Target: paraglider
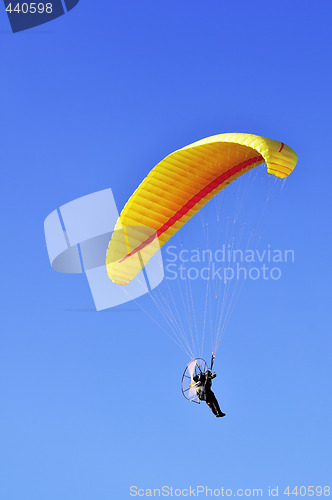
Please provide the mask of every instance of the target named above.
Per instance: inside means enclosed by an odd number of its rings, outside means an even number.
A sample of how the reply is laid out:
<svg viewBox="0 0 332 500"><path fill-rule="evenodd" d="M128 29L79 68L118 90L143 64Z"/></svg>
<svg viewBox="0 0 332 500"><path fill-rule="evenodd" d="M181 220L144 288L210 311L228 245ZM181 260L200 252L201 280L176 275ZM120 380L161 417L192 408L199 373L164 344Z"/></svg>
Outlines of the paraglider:
<svg viewBox="0 0 332 500"><path fill-rule="evenodd" d="M297 155L290 147L281 142L255 135L239 133L228 133L210 137L191 144L170 154L154 167L132 195L124 207L116 224L106 255L106 265L109 278L115 283L124 286L130 283L144 268L160 248L210 200L242 175L262 164L266 164L268 174L276 178L285 179L293 170L297 161ZM177 342L191 357L182 379L182 391L184 396L191 401L198 403L205 401L217 417L222 417L226 414L221 411L217 400L211 389L212 381L216 375L212 373L212 361L210 369L204 360L198 357L196 348L200 342L195 324L197 340L191 331L191 338L186 339L183 330ZM216 353L222 329L220 320L215 318L215 341L211 352ZM172 315L170 324L181 327L181 319ZM224 297L221 314L229 315L229 308L225 308ZM170 306L168 302L162 312L165 317ZM219 288L215 295L216 301L221 293Z"/></svg>
<svg viewBox="0 0 332 500"><path fill-rule="evenodd" d="M187 366L182 378L181 388L183 396L190 401L200 404L204 400L216 417L224 417L226 414L220 410L219 404L211 388L212 384L212 380L216 377L216 373L212 373L213 364L215 358L213 354L210 369L202 358L193 359Z"/></svg>
<svg viewBox="0 0 332 500"><path fill-rule="evenodd" d="M115 227L113 235L108 247L106 258L106 264L109 277L115 283L126 285L135 277L154 254L195 214L211 199L240 176L265 162L268 174L281 178L287 177L295 167L297 160L296 153L288 146L281 142L250 134L229 133L210 137L189 145L170 154L154 167L133 194L122 211Z"/></svg>
<svg viewBox="0 0 332 500"><path fill-rule="evenodd" d="M199 399L205 401L210 408L213 414L217 417L224 417L226 414L221 411L219 404L211 388L212 383L212 379L216 377L215 373L213 374L209 369L206 373L198 375L193 379L197 386L196 390L198 394Z"/></svg>

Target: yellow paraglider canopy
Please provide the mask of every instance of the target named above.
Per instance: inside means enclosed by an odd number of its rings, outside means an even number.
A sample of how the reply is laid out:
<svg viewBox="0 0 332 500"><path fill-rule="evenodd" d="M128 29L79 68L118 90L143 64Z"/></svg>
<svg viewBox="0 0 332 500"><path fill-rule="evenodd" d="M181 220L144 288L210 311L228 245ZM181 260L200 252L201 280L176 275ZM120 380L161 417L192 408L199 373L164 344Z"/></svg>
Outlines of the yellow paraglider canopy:
<svg viewBox="0 0 332 500"><path fill-rule="evenodd" d="M240 176L262 163L266 163L268 173L280 178L285 178L291 173L297 163L297 155L290 147L281 142L250 134L236 133L228 133L213 136L191 144L170 154L154 167L133 194L125 206L118 220L107 251L106 264L109 277L115 283L126 285L135 277L154 254L202 207L215 195Z"/></svg>

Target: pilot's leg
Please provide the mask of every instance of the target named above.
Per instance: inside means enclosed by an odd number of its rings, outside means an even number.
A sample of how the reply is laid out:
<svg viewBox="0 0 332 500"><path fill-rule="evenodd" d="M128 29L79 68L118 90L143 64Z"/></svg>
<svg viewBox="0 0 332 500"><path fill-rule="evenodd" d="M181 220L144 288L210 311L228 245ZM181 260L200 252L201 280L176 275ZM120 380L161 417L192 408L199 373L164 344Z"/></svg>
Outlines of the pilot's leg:
<svg viewBox="0 0 332 500"><path fill-rule="evenodd" d="M221 417L225 416L225 413L222 412L220 408L217 400L213 392L214 391L208 391L206 395L206 402L215 416L217 417Z"/></svg>

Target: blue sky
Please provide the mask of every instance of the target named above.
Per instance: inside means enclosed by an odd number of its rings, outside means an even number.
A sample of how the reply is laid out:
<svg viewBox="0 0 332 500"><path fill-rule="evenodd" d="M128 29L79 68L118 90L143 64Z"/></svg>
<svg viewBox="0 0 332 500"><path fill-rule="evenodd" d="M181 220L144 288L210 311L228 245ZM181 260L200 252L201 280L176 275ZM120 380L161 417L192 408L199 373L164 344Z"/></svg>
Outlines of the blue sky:
<svg viewBox="0 0 332 500"><path fill-rule="evenodd" d="M71 12L49 24L13 35L4 8L0 16L1 62L2 198L2 300L0 368L1 412L0 498L4 500L75 499L127 499L130 485L153 489L165 485L182 488L202 484L214 488L263 488L266 494L267 486L326 485L331 479L331 294L330 290L331 202L331 65L330 2L246 2L192 1L88 2L82 0ZM83 276L56 274L49 265L43 233L43 220L54 208L85 194L111 187L120 209L149 170L171 151L204 137L230 131L254 133L286 142L298 153L299 163L276 201L263 237L274 247L294 249L296 257L279 282L257 282L244 289L218 354L214 390L226 412L226 419L215 419L207 408L186 402L178 388L187 357L133 304L99 313L94 312L90 292Z"/></svg>

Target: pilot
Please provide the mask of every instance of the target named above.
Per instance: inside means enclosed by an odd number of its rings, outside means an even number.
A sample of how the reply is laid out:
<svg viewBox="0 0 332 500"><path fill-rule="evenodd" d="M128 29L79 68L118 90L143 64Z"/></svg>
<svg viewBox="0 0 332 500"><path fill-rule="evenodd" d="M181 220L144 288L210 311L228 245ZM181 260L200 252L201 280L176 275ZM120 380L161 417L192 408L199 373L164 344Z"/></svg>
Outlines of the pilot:
<svg viewBox="0 0 332 500"><path fill-rule="evenodd" d="M193 379L196 382L197 386L195 387L196 393L200 401L205 401L210 408L213 413L216 417L224 417L226 414L222 412L220 408L217 400L211 388L212 384L212 379L216 378L216 373L212 374L211 370L206 370L206 372L194 376Z"/></svg>

